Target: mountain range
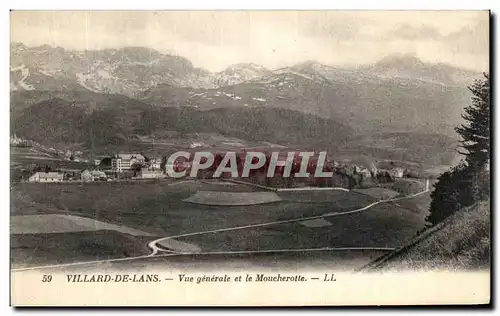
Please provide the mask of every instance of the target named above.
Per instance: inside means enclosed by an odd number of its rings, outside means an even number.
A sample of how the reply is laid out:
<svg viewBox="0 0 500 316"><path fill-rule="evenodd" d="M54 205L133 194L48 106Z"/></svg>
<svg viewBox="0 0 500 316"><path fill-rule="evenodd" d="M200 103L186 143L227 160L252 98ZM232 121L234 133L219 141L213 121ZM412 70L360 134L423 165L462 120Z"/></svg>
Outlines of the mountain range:
<svg viewBox="0 0 500 316"><path fill-rule="evenodd" d="M153 49L141 47L128 47L117 49L74 51L49 46L29 47L21 43L12 43L10 58L11 114L14 132L27 137L44 135L52 139L64 139L68 134L61 131L71 127L42 113L52 107L76 113L72 118L74 126L88 123L89 118L108 116L107 123L119 125L118 134L144 132L144 122L131 116L147 116L154 112L157 117L163 117L173 125L171 116L182 117L177 125L202 124L207 128L228 134L250 137L254 134L270 138L273 133L281 137L272 137L274 141L286 140L311 142L314 137L340 141L355 135L392 132L438 133L454 136L453 127L462 122L461 113L471 99L467 86L482 74L444 64L426 63L411 55L389 55L375 64L356 67L329 66L313 61L308 61L280 69L270 69L251 63L240 63L216 73L196 67L186 58L162 53ZM287 133L280 133L279 126L295 126L295 128L283 128ZM151 124L157 128L169 128L162 124ZM299 126L319 122L321 126ZM82 141L80 137L68 137L73 141ZM329 123L333 128L320 127ZM225 119L215 119L215 113ZM334 131L338 136L327 136Z"/></svg>
<svg viewBox="0 0 500 316"><path fill-rule="evenodd" d="M241 63L230 66L223 71L212 73L204 69L195 67L188 59L178 56L162 53L154 49L141 47L127 47L116 49L73 51L47 45L35 47L29 47L21 43L12 43L10 56L11 90L55 90L58 86L72 88L76 84L93 92L119 94L133 96L137 93L161 84L167 84L176 87L183 87L212 89L237 84L286 72L296 72L306 74L318 72L324 76L326 71L328 79L350 79L352 75L367 79L384 80L397 78L402 81L413 80L450 86L467 86L479 74L472 71L461 69L444 64L428 64L411 55L389 55L373 65L351 68L331 67L310 61L288 68L270 70L253 63Z"/></svg>

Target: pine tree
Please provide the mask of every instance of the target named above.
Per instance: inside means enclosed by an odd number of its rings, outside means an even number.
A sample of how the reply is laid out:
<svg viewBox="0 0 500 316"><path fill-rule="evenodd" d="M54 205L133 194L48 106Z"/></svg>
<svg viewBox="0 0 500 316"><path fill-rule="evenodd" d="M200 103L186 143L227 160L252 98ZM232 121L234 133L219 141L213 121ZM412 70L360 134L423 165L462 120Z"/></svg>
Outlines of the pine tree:
<svg viewBox="0 0 500 316"><path fill-rule="evenodd" d="M479 171L483 169L489 162L490 154L490 80L488 74L484 74L485 79L475 81L469 88L473 94L472 99L472 104L465 108L465 112L462 116L467 122L455 128L456 132L462 137L461 146L466 151L461 153L465 155L469 168Z"/></svg>
<svg viewBox="0 0 500 316"><path fill-rule="evenodd" d="M472 104L465 108L465 112L462 116L467 122L454 129L462 137L461 148L465 149L465 162L453 168L439 177L431 196L432 200L426 221L432 225L436 225L461 208L471 205L477 201L489 198L489 171L486 167L490 158L490 86L489 75L485 74L485 79L475 81L473 85L469 88L473 94Z"/></svg>

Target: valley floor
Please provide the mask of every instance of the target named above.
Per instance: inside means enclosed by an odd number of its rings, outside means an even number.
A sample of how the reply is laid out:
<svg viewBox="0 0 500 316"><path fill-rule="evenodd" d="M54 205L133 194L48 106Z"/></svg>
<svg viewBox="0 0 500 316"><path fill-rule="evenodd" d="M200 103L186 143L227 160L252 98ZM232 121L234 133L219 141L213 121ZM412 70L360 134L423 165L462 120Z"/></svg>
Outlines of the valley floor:
<svg viewBox="0 0 500 316"><path fill-rule="evenodd" d="M338 269L351 269L362 266L410 240L424 225L425 212L416 206L428 193L399 201L380 202L370 195L342 191L278 192L279 202L240 206L215 206L192 203L185 201L200 191L259 193L259 189L251 186L193 180L173 180L153 183L95 183L84 185L16 184L12 186L11 220L17 227L11 227L11 262L13 270L52 265L58 268L86 267L78 262L93 262L89 266L101 264L124 267L143 267L151 265L182 265L201 269L216 264L252 267L280 265L290 266L317 265ZM47 231L30 230L23 226L34 225L27 220L47 220L45 216L52 216L52 225L43 224ZM75 224L66 223L61 231L61 216ZM103 224L87 225L90 219ZM414 198L417 204L411 206Z"/></svg>

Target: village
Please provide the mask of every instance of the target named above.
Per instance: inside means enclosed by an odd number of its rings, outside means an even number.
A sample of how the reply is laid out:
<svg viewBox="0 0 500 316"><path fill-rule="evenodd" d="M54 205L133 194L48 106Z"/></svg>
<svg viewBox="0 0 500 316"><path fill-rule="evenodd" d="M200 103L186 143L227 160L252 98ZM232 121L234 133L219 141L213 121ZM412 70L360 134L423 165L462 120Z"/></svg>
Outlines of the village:
<svg viewBox="0 0 500 316"><path fill-rule="evenodd" d="M82 170L69 169L61 168L53 171L50 167L45 169L36 171L26 180L27 182L44 183L71 182L86 182L109 181L134 180L145 179L158 179L167 177L160 167L161 162L161 158L157 159L149 159L141 154L117 154L112 157L105 157L101 159L94 159L92 165Z"/></svg>
<svg viewBox="0 0 500 316"><path fill-rule="evenodd" d="M183 178L194 177L189 173L193 165L193 160L180 157L167 166L167 157L149 157L144 153L118 153L111 155L85 158L81 151L59 150L45 147L29 140L25 140L14 135L11 139L11 147L24 147L42 158L48 159L59 160L55 165L32 164L32 168L25 173L19 180L23 182L34 183L86 183L136 181L157 181L171 177L167 171L170 167L177 172L187 171ZM283 176L284 166L280 162L285 162L288 151L283 149L279 152L275 175L271 177L266 177L269 163L253 171L244 180L252 182L256 184L277 187L295 187L299 186L326 187L363 188L385 186L403 178L418 178L415 173L392 162L388 162L376 164L372 162L367 166L337 161L327 156L323 170L333 172L332 178L318 178L313 175L318 162L318 156L311 157L308 163L307 172L311 173L310 177L296 179L293 175L299 171L301 159L296 150L292 167L292 177ZM207 151L213 154L215 158L214 166L201 171L194 176L203 179L218 178L214 173L215 169L221 162L223 156L229 151L218 148L205 148L193 143L185 149L192 154L196 151ZM239 148L236 152L238 168L238 174L241 175L241 166L247 152L253 151L262 152L271 160L271 154L277 150L273 148L258 147L260 148ZM69 162L74 163L72 167L65 166L59 162ZM229 174L225 172L220 175L221 178L228 178Z"/></svg>
<svg viewBox="0 0 500 316"><path fill-rule="evenodd" d="M60 168L56 170L39 167L27 178L21 182L36 183L85 183L108 182L139 181L158 181L169 178L166 163L167 159L159 157L150 158L140 153L124 153L98 159L94 159L92 165L81 170ZM314 177L314 168L316 168L316 162L313 158L309 163L307 169L311 176L302 178L283 176L283 166L278 163L274 177L266 177L269 164L252 171L249 176L241 179L259 185L264 185L274 187L341 187L351 189L391 185L397 180L404 180L410 177L408 170L398 167L390 169L380 169L372 165L370 169L356 165L344 165L332 160L327 160L324 167L325 171L331 171L333 175L327 178ZM192 178L190 171L193 166L193 161L178 159L170 167L179 172L186 171L184 178ZM214 175L215 166L201 171L193 177L201 179L212 179L220 177ZM295 161L292 168L296 173L300 167L300 163ZM220 178L231 178L230 173L223 172ZM238 165L238 175L241 175L241 165ZM220 165L220 157L216 159Z"/></svg>

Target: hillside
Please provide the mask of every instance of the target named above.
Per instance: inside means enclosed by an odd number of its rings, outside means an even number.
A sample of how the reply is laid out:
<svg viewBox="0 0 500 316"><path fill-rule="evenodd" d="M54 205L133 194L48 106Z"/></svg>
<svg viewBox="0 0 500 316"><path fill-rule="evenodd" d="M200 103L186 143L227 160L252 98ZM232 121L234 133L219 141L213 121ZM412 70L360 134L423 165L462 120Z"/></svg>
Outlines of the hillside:
<svg viewBox="0 0 500 316"><path fill-rule="evenodd" d="M160 106L187 105L203 109L226 107L272 107L290 109L346 122L360 132L417 131L429 131L453 135L453 127L462 120L460 115L470 96L466 87L448 86L434 83L393 78L386 79L365 75L351 71L315 64L307 64L299 66L275 71L269 76L215 89L207 89L179 88L165 84L150 88L137 96L142 101Z"/></svg>
<svg viewBox="0 0 500 316"><path fill-rule="evenodd" d="M28 138L29 137L38 142L47 141L58 143L71 143L79 141L81 130L84 126L85 108L76 106L67 101L60 99L51 99L37 104L25 109L20 117L16 119L12 117L11 124L11 131L18 134L22 137Z"/></svg>
<svg viewBox="0 0 500 316"><path fill-rule="evenodd" d="M349 126L333 121L291 110L267 108L217 109L203 111L190 107L179 107L159 108L133 100L129 103L116 102L112 97L108 103L102 104L95 111L87 111L87 106L60 99L52 99L40 102L25 109L12 119L11 131L21 137L28 138L46 144L80 143L90 149L92 137L95 146L116 145L125 145L129 142L136 140L138 136L173 131L185 135L191 133L217 133L225 136L242 138L247 140L324 146L328 145L341 144L352 135L353 131Z"/></svg>
<svg viewBox="0 0 500 316"><path fill-rule="evenodd" d="M223 135L237 137L249 140L290 143L313 144L339 144L352 135L353 131L349 126L333 120L323 119L313 115L309 115L296 111L261 107L251 108L221 108L202 111L191 108L182 107L183 108L154 109L144 114L149 116L142 120L145 129L172 129L186 133L209 132L217 132Z"/></svg>
<svg viewBox="0 0 500 316"><path fill-rule="evenodd" d="M398 162L421 175L426 174L425 170L437 167L448 169L455 159L456 153L456 140L444 135L412 132L376 133L367 133L359 136L349 123L283 108L262 106L213 108L205 110L191 106L156 106L120 95L110 95L79 91L71 93L62 91L26 91L14 93L16 100L22 100L11 111L11 132L21 137L39 142L50 147L71 147L82 150L97 149L108 151L142 148L141 142L151 143L151 136L158 142L175 143L201 140L203 134L212 134L235 138L252 142L267 142L304 148L324 149L337 158L369 167L371 162L388 160ZM37 98L42 101L32 104Z"/></svg>
<svg viewBox="0 0 500 316"><path fill-rule="evenodd" d="M456 150L458 145L457 139L442 134L419 132L394 132L392 133L373 133L352 137L345 146L341 146L338 150L340 158L358 162L364 165L369 166L370 157L376 157L380 160L385 160L400 163L401 166L408 168L422 176L436 176L440 174L439 170L448 170L450 166L454 165L459 155Z"/></svg>
<svg viewBox="0 0 500 316"><path fill-rule="evenodd" d="M144 109L150 106L139 100L133 99L123 95L117 94L111 94L97 93L83 88L71 90L43 90L21 91L13 91L10 95L11 117L18 117L24 110L42 102L54 99L59 99L64 100L69 103L82 108L87 112L91 112L95 110L101 110L109 108L119 107L126 108L133 112L134 109L140 108Z"/></svg>
<svg viewBox="0 0 500 316"><path fill-rule="evenodd" d="M417 269L427 270L432 269L460 270L479 269L489 269L491 256L491 233L490 228L491 222L490 201L483 201L461 210L451 216L443 222L421 234L406 246L378 259L363 269L368 271L377 270L394 270Z"/></svg>
<svg viewBox="0 0 500 316"><path fill-rule="evenodd" d="M66 145L83 143L83 147L90 148L90 136L92 132L95 144L124 144L128 136L133 134L135 122L142 112L152 106L120 95L102 95L98 94L98 98L94 98L95 94L87 94L61 95L66 99L52 98L52 93L41 95L50 99L48 99L29 106L23 109L18 108L11 116L11 133L15 133L21 137L34 140L42 144L53 146L57 144Z"/></svg>

